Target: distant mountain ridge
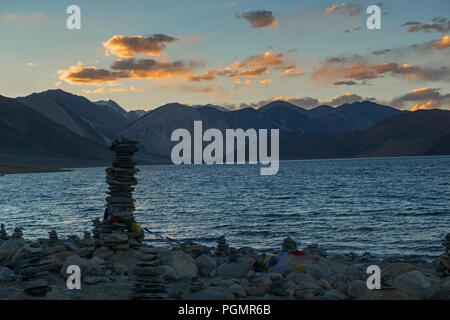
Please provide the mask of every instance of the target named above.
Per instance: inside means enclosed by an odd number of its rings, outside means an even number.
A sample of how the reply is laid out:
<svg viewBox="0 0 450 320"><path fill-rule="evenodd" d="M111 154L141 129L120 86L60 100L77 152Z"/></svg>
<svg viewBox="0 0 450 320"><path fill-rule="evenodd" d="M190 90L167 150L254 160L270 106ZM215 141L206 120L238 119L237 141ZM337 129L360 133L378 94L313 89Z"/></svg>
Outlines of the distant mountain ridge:
<svg viewBox="0 0 450 320"><path fill-rule="evenodd" d="M310 109L305 109L284 101L273 101L258 109L248 108L229 110L219 106L206 104L190 106L178 103L170 103L146 112L142 110L127 111L113 100L103 100L92 102L84 97L72 94L61 90L50 90L15 99L0 97L0 110L9 116L2 120L11 131L3 132L0 148L0 153L9 157L29 155L47 159L58 157L106 159L108 154L103 152L112 139L124 136L140 141L137 157L147 163L160 162L170 162L170 153L175 142L170 142L170 135L175 129L185 128L192 132L194 120L202 120L204 130L211 128L217 128L223 131L228 128L257 129L280 129L280 159L292 159L342 157L450 154L449 117L450 111L440 110L431 110L411 112L399 110L369 101L356 102L335 107L323 105ZM14 106L25 115L19 120L13 116ZM60 151L45 147L46 140L51 141ZM48 130L40 129L28 121L34 121L46 126ZM34 136L32 130L37 130ZM56 133L59 137L53 137Z"/></svg>

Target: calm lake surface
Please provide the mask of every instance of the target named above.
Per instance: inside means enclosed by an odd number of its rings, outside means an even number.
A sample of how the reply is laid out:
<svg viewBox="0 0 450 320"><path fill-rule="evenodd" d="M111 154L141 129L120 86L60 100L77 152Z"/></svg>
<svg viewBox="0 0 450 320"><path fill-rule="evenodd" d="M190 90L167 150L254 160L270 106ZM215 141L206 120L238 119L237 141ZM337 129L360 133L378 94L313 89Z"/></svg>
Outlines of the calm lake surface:
<svg viewBox="0 0 450 320"><path fill-rule="evenodd" d="M322 245L330 252L369 252L380 255L405 253L432 256L443 252L441 241L446 233L450 232L450 157L419 157L294 161L281 162L279 173L274 176L260 176L260 165L224 165L154 166L140 167L135 194L138 224L179 240L189 239L212 246L216 237L225 234L231 245L237 247L246 246L276 250L280 248L282 239L289 235L302 247L314 242ZM103 216L107 187L104 168L86 168L71 172L7 175L0 178L0 220L10 233L15 226L22 226L26 238L48 237L47 232L54 228L62 237L72 234L82 235L84 230L91 230L91 219ZM160 242L151 235L146 235L150 242Z"/></svg>

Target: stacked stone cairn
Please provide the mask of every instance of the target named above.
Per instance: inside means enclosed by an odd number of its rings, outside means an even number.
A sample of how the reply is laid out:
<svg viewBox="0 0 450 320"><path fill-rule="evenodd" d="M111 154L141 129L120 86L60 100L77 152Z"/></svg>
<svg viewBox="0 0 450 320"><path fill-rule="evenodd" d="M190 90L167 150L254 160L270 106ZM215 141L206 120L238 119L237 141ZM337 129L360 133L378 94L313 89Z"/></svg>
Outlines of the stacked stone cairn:
<svg viewBox="0 0 450 320"><path fill-rule="evenodd" d="M230 263L232 263L237 262L239 258L239 254L237 249L235 248L230 247L228 250L228 259Z"/></svg>
<svg viewBox="0 0 450 320"><path fill-rule="evenodd" d="M445 236L444 242L443 240L443 245L445 249L445 253L444 254L440 256L439 260L440 264L439 268L442 272L444 277L450 276L450 233Z"/></svg>
<svg viewBox="0 0 450 320"><path fill-rule="evenodd" d="M49 284L49 276L50 272L54 271L54 265L49 253L43 253L38 244L36 248L32 248L31 253L27 253L11 263L7 265L8 268L13 269L18 276L22 283L24 294L37 297L42 297L52 290ZM14 239L21 239L23 234L22 229L16 227L13 235ZM30 247L35 247L32 243Z"/></svg>
<svg viewBox="0 0 450 320"><path fill-rule="evenodd" d="M5 230L4 224L1 224L0 229L0 240L8 240L9 238Z"/></svg>
<svg viewBox="0 0 450 320"><path fill-rule="evenodd" d="M57 243L58 241L58 236L56 231L54 230L53 230L49 232L49 241L51 245L52 243L52 245Z"/></svg>
<svg viewBox="0 0 450 320"><path fill-rule="evenodd" d="M100 239L100 238L102 231L103 224L97 216L92 222L93 229L92 232L94 239Z"/></svg>
<svg viewBox="0 0 450 320"><path fill-rule="evenodd" d="M157 300L166 299L170 296L167 293L165 282L161 277L160 266L160 259L157 252L151 248L141 248L138 257L139 260L136 264L137 268L133 272L136 278L134 286L131 295L131 299L136 300Z"/></svg>
<svg viewBox="0 0 450 320"><path fill-rule="evenodd" d="M228 255L229 247L229 246L224 235L217 239L217 247L215 252L215 256L220 257L225 257Z"/></svg>
<svg viewBox="0 0 450 320"><path fill-rule="evenodd" d="M94 238L98 237L101 241L102 247L107 247L115 252L125 250L131 247L139 247L143 239L143 233L135 228L135 222L133 214L135 208L132 193L135 190L133 186L137 184L137 180L134 175L139 171L135 167L136 162L132 160L133 154L138 150L136 146L137 142L125 139L114 141L109 148L116 153L112 166L106 169L106 181L109 186L108 196L106 199L106 211L108 214L101 227L100 234L98 221L94 221L94 231L93 229Z"/></svg>
<svg viewBox="0 0 450 320"><path fill-rule="evenodd" d="M16 239L22 238L23 234L22 228L20 227L16 227L14 230L14 232L11 237L11 238Z"/></svg>
<svg viewBox="0 0 450 320"><path fill-rule="evenodd" d="M282 246L282 251L284 252L288 252L297 251L297 245L294 240L290 237L289 236L283 241Z"/></svg>

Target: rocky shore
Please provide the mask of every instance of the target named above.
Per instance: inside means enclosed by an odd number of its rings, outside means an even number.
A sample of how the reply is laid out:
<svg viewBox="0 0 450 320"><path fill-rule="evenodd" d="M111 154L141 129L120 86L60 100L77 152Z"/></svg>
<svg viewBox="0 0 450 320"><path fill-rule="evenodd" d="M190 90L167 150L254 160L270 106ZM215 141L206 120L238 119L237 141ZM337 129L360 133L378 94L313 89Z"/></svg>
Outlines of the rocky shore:
<svg viewBox="0 0 450 320"><path fill-rule="evenodd" d="M129 245L123 233L112 232L99 239L99 225L94 223L93 237L87 230L82 238L76 236L60 239L55 231L51 231L48 238L31 241L24 239L22 229L18 228L9 236L2 225L0 232L0 299L109 299L198 299L202 300L267 299L303 300L307 299L330 300L357 300L450 299L450 233L444 240L443 254L434 261L429 261L416 256L410 256L377 258L368 253L361 255L351 253L339 255L328 255L325 249L314 245L299 250L294 240L287 238L280 245L280 251L271 255L263 254L249 247L235 248L228 243L225 237L218 238L216 247L209 247L194 243L174 244L173 248L157 247L146 244ZM366 271L369 265L378 265L381 270L381 290L369 290L365 284L369 275ZM78 265L81 270L81 289L68 289L66 283L68 275L66 271L69 265Z"/></svg>

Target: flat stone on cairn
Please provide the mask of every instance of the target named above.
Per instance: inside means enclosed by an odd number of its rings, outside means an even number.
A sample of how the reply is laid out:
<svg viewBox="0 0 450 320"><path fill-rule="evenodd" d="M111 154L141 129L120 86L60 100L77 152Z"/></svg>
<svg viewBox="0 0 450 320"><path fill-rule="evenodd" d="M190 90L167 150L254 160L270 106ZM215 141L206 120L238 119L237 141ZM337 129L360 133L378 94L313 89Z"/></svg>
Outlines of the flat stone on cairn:
<svg viewBox="0 0 450 320"><path fill-rule="evenodd" d="M1 224L0 229L0 240L8 240L9 238L5 230L4 224Z"/></svg>
<svg viewBox="0 0 450 320"><path fill-rule="evenodd" d="M282 251L285 252L289 252L296 251L297 249L297 245L294 240L290 237L289 236L283 241L282 246Z"/></svg>

